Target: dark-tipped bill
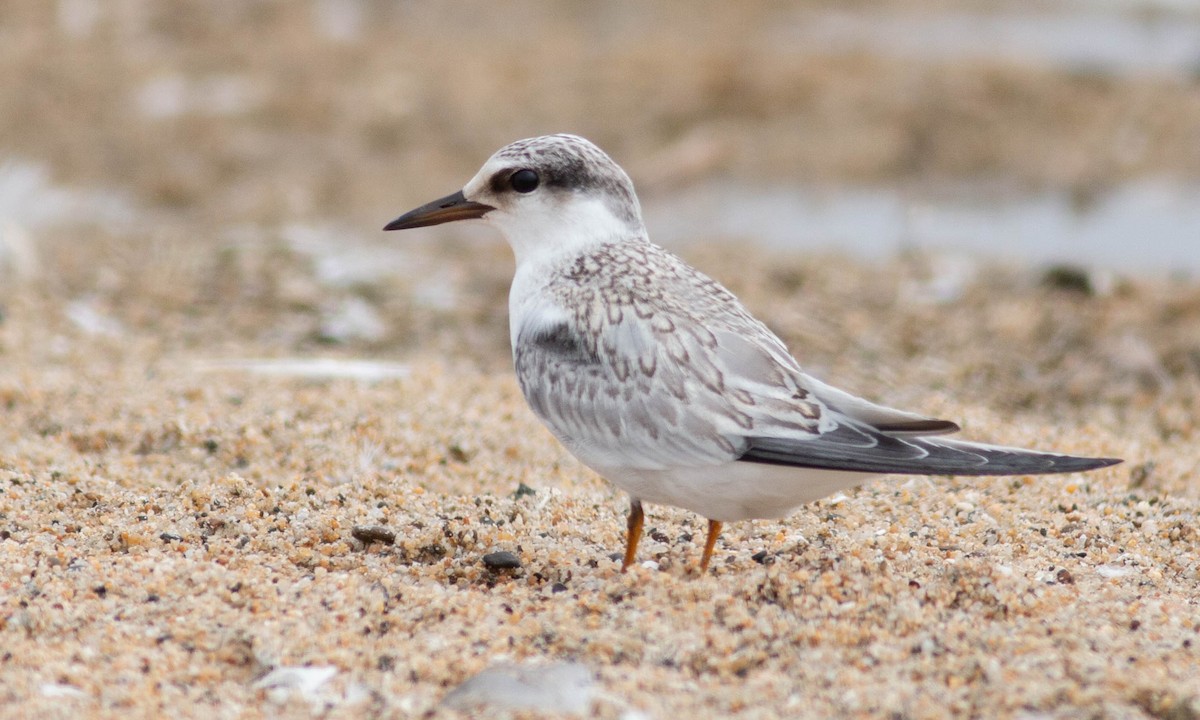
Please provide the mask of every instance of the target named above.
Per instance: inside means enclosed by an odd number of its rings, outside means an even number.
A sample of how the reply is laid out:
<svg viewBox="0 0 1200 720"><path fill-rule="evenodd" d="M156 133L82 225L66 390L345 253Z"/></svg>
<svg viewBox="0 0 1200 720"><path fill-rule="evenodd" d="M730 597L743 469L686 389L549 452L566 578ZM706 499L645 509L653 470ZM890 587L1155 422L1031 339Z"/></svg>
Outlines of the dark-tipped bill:
<svg viewBox="0 0 1200 720"><path fill-rule="evenodd" d="M453 221L480 218L495 207L467 200L460 191L424 205L400 216L386 225L383 229L387 231L431 226Z"/></svg>

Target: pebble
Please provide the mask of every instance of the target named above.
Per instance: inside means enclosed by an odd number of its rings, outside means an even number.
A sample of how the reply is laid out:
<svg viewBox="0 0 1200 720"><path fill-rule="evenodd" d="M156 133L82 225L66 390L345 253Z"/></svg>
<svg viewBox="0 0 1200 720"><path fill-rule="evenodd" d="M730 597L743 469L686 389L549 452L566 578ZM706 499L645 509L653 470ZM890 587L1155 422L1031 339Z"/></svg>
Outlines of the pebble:
<svg viewBox="0 0 1200 720"><path fill-rule="evenodd" d="M376 525L370 526L355 526L351 533L354 538L365 544L378 542L388 545L394 545L396 537L395 532L384 526Z"/></svg>
<svg viewBox="0 0 1200 720"><path fill-rule="evenodd" d="M516 569L521 567L521 562L519 558L515 553L508 551L496 551L483 556L482 560L484 565L492 570Z"/></svg>
<svg viewBox="0 0 1200 720"><path fill-rule="evenodd" d="M1095 288L1090 275L1087 270L1081 267L1070 265L1055 265L1046 269L1042 277L1042 284L1046 287L1057 290L1071 291L1090 296L1095 294Z"/></svg>

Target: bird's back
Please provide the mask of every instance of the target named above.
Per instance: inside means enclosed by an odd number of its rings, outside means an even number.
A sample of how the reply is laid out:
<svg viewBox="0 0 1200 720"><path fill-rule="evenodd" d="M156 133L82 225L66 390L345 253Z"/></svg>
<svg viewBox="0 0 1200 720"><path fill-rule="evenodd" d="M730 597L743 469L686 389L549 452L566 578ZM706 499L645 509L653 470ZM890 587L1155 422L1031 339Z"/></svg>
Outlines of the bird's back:
<svg viewBox="0 0 1200 720"><path fill-rule="evenodd" d="M560 264L528 302L516 303L514 358L518 379L531 406L561 440L590 466L620 461L641 468L715 464L733 460L746 449L741 438L755 429L783 428L803 432L817 432L821 410L799 383L800 370L780 341L748 313L730 291L663 249L640 239L604 244Z"/></svg>

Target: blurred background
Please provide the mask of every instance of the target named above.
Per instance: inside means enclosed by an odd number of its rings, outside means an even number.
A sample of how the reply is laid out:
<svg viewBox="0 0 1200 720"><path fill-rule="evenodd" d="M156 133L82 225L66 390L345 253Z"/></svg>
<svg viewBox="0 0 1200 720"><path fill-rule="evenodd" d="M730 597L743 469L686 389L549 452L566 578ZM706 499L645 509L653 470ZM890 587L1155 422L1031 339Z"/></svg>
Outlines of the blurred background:
<svg viewBox="0 0 1200 720"><path fill-rule="evenodd" d="M35 316L52 354L56 338L82 335L123 346L135 338L168 352L282 354L334 349L394 356L441 350L488 366L508 363L505 294L513 264L501 239L484 229L449 226L401 235L379 232L397 214L459 188L497 147L520 137L568 130L594 139L631 173L641 196L651 236L729 284L793 344L804 343L801 359L835 381L847 348L859 348L863 368L886 361L928 369L930 382L1039 378L1059 392L1066 382L1050 370L1068 365L1077 403L1096 399L1095 385L1116 367L1129 369L1132 387L1158 389L1200 370L1200 4L1186 0L781 2L589 2L424 3L389 0L2 0L0 18L0 300L9 315ZM974 340L1040 349L965 377L947 377L946 348ZM0 351L32 346L38 338L9 331ZM1090 376L1064 353L1101 357Z"/></svg>

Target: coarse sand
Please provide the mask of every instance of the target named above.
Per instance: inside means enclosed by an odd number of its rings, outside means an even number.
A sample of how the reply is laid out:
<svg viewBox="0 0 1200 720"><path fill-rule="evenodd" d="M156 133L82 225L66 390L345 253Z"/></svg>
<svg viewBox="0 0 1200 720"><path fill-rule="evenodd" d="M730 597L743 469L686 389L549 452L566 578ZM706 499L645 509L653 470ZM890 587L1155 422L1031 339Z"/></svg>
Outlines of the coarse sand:
<svg viewBox="0 0 1200 720"><path fill-rule="evenodd" d="M1195 422L1197 290L1180 282L1127 280L1106 296L1039 283L1037 273L985 266L954 304L906 302L923 271L909 260L875 268L829 258L782 262L750 254L713 252L693 259L735 286L826 377L886 401L964 421L966 437L1128 459L1125 464L1089 474L1032 478L886 478L807 507L789 519L729 524L707 577L696 574L704 519L676 509L650 506L639 565L619 573L627 499L571 459L526 409L497 342L494 363L415 352L376 379L335 377L346 352L317 346L309 355L328 358L316 371L273 374L246 360L278 349L236 338L186 351L134 326L115 337L76 322L36 291L14 297L0 329L0 546L0 714L10 717L453 717L437 704L453 687L492 664L570 660L595 674L594 710L602 717L816 717L853 716L1195 717L1200 708L1199 447ZM518 556L517 569L489 569L483 556L505 550ZM271 671L309 669L276 687ZM912 327L935 319L936 328L912 339ZM1081 391L1064 377L1097 379ZM172 320L150 324L169 335Z"/></svg>

